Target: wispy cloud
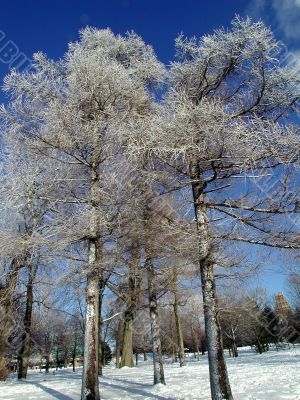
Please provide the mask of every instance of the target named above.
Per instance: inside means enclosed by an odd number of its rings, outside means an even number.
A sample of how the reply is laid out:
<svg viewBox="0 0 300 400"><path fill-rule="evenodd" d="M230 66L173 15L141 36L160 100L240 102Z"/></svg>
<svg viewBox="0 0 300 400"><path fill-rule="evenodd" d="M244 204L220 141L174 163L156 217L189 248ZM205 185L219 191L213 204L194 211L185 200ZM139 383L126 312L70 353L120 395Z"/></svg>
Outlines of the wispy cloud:
<svg viewBox="0 0 300 400"><path fill-rule="evenodd" d="M275 12L277 21L280 29L288 39L296 40L300 40L300 0L273 0L273 5Z"/></svg>
<svg viewBox="0 0 300 400"><path fill-rule="evenodd" d="M279 29L286 39L293 42L300 41L300 0L252 0L251 4L247 10L247 13L253 16L262 18L268 23L270 23L274 26Z"/></svg>
<svg viewBox="0 0 300 400"><path fill-rule="evenodd" d="M250 2L250 3L245 12L251 16L261 16L261 15L264 11L267 5L267 1L265 0L254 0Z"/></svg>

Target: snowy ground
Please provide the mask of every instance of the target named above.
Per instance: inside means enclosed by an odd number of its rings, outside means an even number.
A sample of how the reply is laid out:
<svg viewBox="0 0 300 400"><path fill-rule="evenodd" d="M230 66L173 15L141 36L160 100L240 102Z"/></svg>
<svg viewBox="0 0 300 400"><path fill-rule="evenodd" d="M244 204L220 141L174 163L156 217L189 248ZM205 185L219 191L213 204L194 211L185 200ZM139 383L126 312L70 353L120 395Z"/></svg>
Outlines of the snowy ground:
<svg viewBox="0 0 300 400"><path fill-rule="evenodd" d="M138 367L117 370L112 366L104 369L105 377L101 378L101 400L155 399L160 400L188 400L193 399L210 400L207 359L204 355L199 362L191 360L186 367L180 369L176 364L166 364L165 369L167 386L159 385L153 388L152 381L152 365L148 362L141 362ZM242 349L237 360L227 359L229 374L235 400L300 400L300 347L296 349L273 351L260 355L256 354L249 349ZM7 383L0 383L0 400L54 400L71 400L80 399L81 371L74 373L69 369L58 371L55 375L51 373L47 375L38 371L30 371L28 381L18 382L15 376L11 376Z"/></svg>

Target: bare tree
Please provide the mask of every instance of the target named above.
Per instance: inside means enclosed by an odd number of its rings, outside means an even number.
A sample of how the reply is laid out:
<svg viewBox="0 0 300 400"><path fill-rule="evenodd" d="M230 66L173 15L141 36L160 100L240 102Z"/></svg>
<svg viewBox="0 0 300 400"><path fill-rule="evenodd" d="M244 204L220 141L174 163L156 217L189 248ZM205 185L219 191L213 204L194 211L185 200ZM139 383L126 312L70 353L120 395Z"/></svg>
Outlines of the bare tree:
<svg viewBox="0 0 300 400"><path fill-rule="evenodd" d="M297 149L299 138L288 117L298 112L298 101L297 79L290 68L280 67L280 47L269 30L261 22L255 23L248 19L235 18L230 31L220 30L199 40L195 38L189 40L181 36L176 40L177 51L181 61L173 63L170 72L170 85L162 107L147 121L142 121L137 125L132 146L133 153L155 160L152 165L160 175L167 170L174 181L174 190L191 187L199 253L198 258L201 277L210 372L211 392L213 400L232 399L222 345L221 330L217 315L216 287L214 273L216 244L223 238L249 243L290 248L298 245L295 236L286 237L287 230L277 224L264 226L266 215L287 214L295 211L296 197L291 201L275 193L284 186L277 177L273 195L260 191L260 198L241 196L241 179L251 182L256 176L266 181L269 172L276 168L280 175L282 165L297 161L299 156ZM221 225L215 224L221 218L227 220ZM260 214L264 217L256 222L255 217ZM275 201L270 205L270 198Z"/></svg>
<svg viewBox="0 0 300 400"><path fill-rule="evenodd" d="M161 78L162 67L155 57L151 48L145 45L137 35L131 34L124 38L114 35L108 30L98 30L89 28L81 32L80 41L71 45L63 61L55 62L40 53L34 56L34 72L27 74L14 72L6 78L5 90L12 94L12 103L2 113L7 133L29 148L35 158L51 160L55 165L51 179L56 185L56 196L50 199L58 210L65 215L61 222L57 222L58 232L65 243L69 244L84 239L88 247L86 311L84 364L82 391L81 399L99 399L98 376L99 279L99 275L102 265L103 238L109 225L110 218L107 212L110 202L108 180L114 178L109 172L112 159L121 151L123 134L130 119L135 115L143 115L148 108L149 98L147 89L149 84Z"/></svg>
<svg viewBox="0 0 300 400"><path fill-rule="evenodd" d="M32 307L30 290L34 277L34 266L28 263L33 250L51 249L54 257L70 260L65 265L71 281L73 274L84 276L86 284L84 359L81 400L100 399L98 376L101 372L102 310L104 293L106 286L126 304L123 338L122 364L131 364L135 313L139 305L139 290L148 295L154 366L154 383L165 383L159 315L159 295L170 290L166 282L171 270L175 317L181 365L184 361L184 340L179 311L179 272L173 269L175 260L186 255L192 265L197 263L201 281L212 400L232 399L223 349L216 284L216 273L226 256L224 248L231 242L290 249L299 248L299 233L292 216L299 211L299 188L295 188L293 165L299 161L299 136L292 117L299 114L299 81L291 68L280 66L281 47L262 23L236 17L229 31L222 29L200 39L179 37L176 41L178 60L170 66L163 96L154 96L153 86L163 81L165 70L152 51L137 35L131 33L124 37L114 35L111 31L88 28L82 31L79 42L71 44L63 60L54 61L39 53L35 55L31 73L13 72L6 78L4 88L11 98L10 105L1 109L2 124L9 152L15 161L23 151L26 156L12 167L13 172L21 166L35 165L38 171L30 201L47 203L47 213L38 230L32 230L15 252L8 240L15 232L5 232L2 246L6 280L1 287L1 306L5 316L4 335L0 340L0 369L3 364L10 314L20 270L29 265L27 322ZM53 333L49 322L43 338L48 370L53 344ZM10 189L11 196L28 202L19 179ZM198 350L200 345L195 336L200 330L197 322L191 332ZM23 178L29 182L32 175L25 170ZM118 274L128 281L118 286ZM25 330L24 345L30 332L29 324ZM116 335L119 350L121 337L118 327ZM142 269L145 273L142 281L137 283ZM116 257L110 257L115 250Z"/></svg>

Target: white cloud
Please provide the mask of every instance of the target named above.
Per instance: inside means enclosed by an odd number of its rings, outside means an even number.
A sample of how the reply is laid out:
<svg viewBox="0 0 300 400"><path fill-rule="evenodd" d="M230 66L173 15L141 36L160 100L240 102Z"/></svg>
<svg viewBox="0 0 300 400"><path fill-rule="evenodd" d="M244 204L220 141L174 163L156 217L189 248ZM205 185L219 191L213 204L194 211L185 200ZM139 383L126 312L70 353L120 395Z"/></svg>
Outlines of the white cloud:
<svg viewBox="0 0 300 400"><path fill-rule="evenodd" d="M293 41L300 41L300 0L253 0L247 10L247 14L264 19L269 23L272 19L272 24L281 31L284 35L286 39Z"/></svg>
<svg viewBox="0 0 300 400"><path fill-rule="evenodd" d="M248 15L255 16L261 16L266 6L267 5L266 0L252 0L246 10L246 12Z"/></svg>
<svg viewBox="0 0 300 400"><path fill-rule="evenodd" d="M275 13L277 22L281 30L288 39L296 40L300 40L300 0L273 0L273 6Z"/></svg>

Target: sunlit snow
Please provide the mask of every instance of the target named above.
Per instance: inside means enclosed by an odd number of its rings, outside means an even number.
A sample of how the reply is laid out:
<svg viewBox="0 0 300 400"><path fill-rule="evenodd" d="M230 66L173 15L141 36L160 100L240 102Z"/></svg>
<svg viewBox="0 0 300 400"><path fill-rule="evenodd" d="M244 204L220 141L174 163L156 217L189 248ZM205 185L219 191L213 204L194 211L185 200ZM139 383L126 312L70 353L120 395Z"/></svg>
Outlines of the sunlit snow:
<svg viewBox="0 0 300 400"><path fill-rule="evenodd" d="M167 359L165 371L167 386L159 385L154 387L152 383L153 375L151 360L146 362L140 361L138 367L117 369L112 365L104 369L104 377L100 379L101 395L102 400L150 399L155 400L188 400L193 399L210 400L207 356L201 356L200 362L191 357L186 367L179 368L178 364L171 364ZM300 400L300 347L292 348L278 351L272 350L261 355L248 348L241 349L237 359L227 359L229 374L235 400ZM7 383L0 383L0 399L5 400L51 400L79 400L81 387L81 368L74 373L68 368L57 371L54 375L52 370L48 375L37 370L30 371L28 381L18 382L15 376L11 376Z"/></svg>

